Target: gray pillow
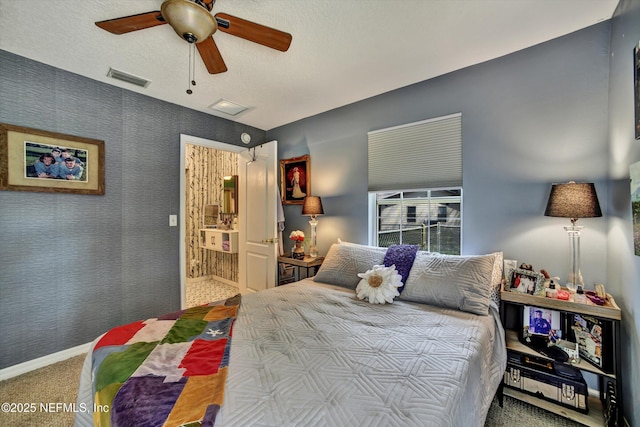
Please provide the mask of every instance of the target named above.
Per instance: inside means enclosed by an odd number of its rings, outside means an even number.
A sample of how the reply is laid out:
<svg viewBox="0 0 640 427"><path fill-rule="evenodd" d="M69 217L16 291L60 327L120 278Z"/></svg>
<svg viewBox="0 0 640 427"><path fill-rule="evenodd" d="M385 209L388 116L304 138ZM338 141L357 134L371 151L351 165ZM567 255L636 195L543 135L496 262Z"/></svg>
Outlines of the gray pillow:
<svg viewBox="0 0 640 427"><path fill-rule="evenodd" d="M346 287L355 290L360 279L356 274L363 273L369 270L375 265L382 265L387 248L368 246L345 242L332 244L318 272L313 280L316 281Z"/></svg>
<svg viewBox="0 0 640 427"><path fill-rule="evenodd" d="M403 291L398 299L460 310L480 315L488 315L490 300L492 272L496 254L468 256L457 256L434 254L427 254L419 252L416 257Z"/></svg>

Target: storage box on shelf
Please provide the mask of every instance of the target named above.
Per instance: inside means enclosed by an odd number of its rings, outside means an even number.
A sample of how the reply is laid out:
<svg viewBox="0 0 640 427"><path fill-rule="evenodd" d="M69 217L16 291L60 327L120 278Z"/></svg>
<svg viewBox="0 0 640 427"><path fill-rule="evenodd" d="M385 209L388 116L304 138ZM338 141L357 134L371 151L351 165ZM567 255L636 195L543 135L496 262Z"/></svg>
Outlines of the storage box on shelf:
<svg viewBox="0 0 640 427"><path fill-rule="evenodd" d="M582 413L542 398L508 387L503 388L504 394L550 411L589 426L616 425L611 421L618 421L617 425L621 425L621 400L620 329L621 311L609 294L605 305L601 306L548 298L513 292L501 291L501 318L506 331L507 348L510 352L546 358L543 354L524 344L519 339L522 328L522 306L529 306L558 311L567 316L578 315L596 318L612 336L602 342L603 355L607 357L607 363L599 367L582 358L572 366L583 372L588 372L598 377L599 396L588 396L588 413Z"/></svg>

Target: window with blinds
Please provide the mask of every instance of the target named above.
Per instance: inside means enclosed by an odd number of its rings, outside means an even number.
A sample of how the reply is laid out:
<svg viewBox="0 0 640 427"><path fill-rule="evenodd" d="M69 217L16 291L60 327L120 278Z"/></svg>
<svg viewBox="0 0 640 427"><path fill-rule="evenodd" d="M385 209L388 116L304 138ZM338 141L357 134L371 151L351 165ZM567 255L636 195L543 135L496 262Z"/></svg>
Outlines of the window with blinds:
<svg viewBox="0 0 640 427"><path fill-rule="evenodd" d="M450 115L390 128L368 132L368 191L427 188L462 187L462 125L461 113Z"/></svg>
<svg viewBox="0 0 640 427"><path fill-rule="evenodd" d="M386 247L395 244L416 244L423 250L451 254L460 254L462 222L462 165L461 152L462 146L461 113L371 132L368 134L369 148L368 184L370 210L370 244Z"/></svg>

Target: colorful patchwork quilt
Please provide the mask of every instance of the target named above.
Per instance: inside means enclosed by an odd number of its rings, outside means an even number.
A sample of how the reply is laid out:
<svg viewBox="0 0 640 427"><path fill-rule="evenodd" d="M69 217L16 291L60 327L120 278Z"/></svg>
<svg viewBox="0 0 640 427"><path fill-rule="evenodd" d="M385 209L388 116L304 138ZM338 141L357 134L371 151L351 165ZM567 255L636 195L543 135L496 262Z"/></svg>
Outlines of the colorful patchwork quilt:
<svg viewBox="0 0 640 427"><path fill-rule="evenodd" d="M92 367L94 407L107 409L94 411L94 426L213 426L223 401L233 326L241 300L240 294L223 301L191 308L156 318L137 322L115 328L106 333L95 345L92 355Z"/></svg>

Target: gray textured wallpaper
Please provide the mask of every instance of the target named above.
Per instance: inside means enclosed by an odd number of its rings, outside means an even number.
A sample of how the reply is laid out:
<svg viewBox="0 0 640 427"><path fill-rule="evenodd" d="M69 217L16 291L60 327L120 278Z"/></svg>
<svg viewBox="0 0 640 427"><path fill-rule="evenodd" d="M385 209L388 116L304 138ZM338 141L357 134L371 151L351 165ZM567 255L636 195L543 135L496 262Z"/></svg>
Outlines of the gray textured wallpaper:
<svg viewBox="0 0 640 427"><path fill-rule="evenodd" d="M179 227L168 227L168 214L179 214L179 137L182 133L229 143L237 142L242 132L250 132L256 144L266 139L264 131L191 110L79 76L0 50L0 122L106 141L105 196L0 191L0 369L86 343L113 326L170 312L180 308L179 245Z"/></svg>

